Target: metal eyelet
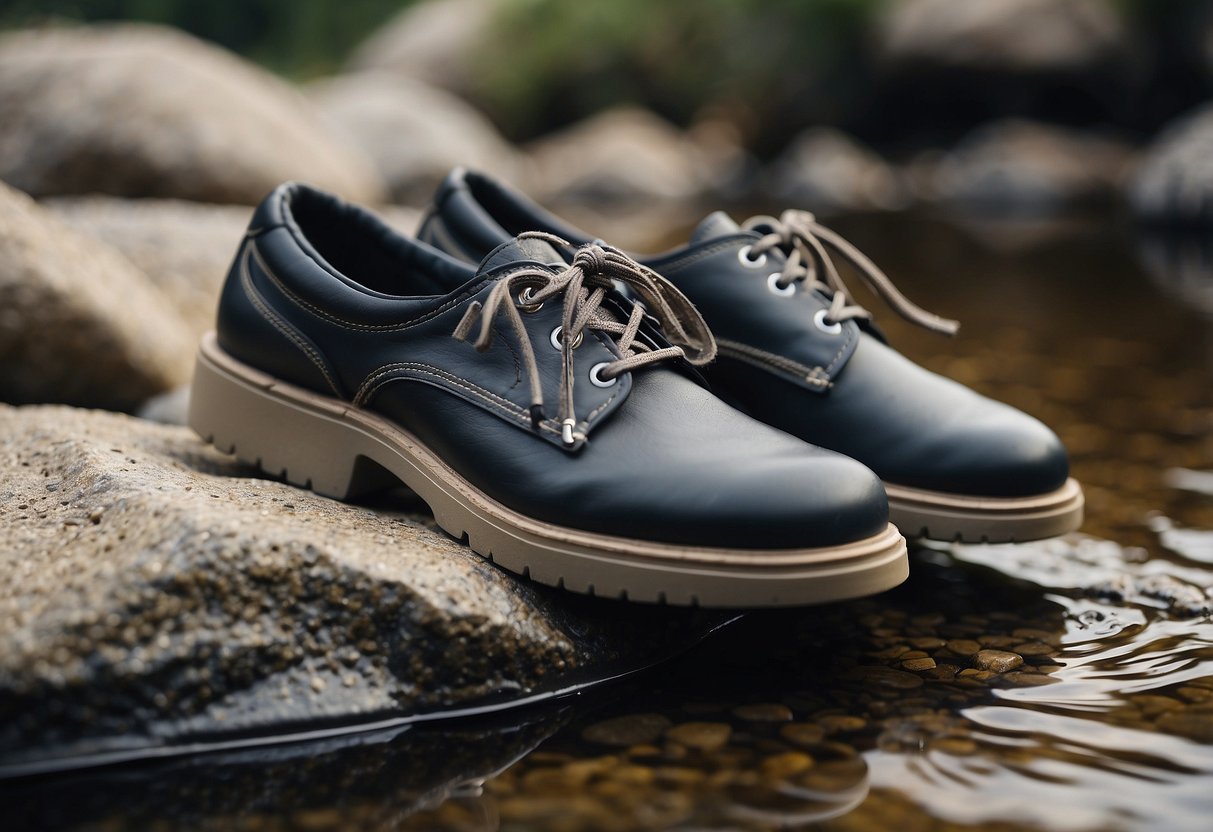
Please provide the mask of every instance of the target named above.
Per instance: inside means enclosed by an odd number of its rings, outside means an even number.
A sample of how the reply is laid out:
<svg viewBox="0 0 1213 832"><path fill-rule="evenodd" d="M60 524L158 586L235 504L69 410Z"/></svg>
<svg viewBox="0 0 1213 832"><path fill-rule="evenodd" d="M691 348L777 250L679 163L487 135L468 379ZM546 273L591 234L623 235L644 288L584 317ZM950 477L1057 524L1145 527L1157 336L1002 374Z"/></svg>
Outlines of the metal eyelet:
<svg viewBox="0 0 1213 832"><path fill-rule="evenodd" d="M763 267L767 261L767 255L763 253L754 258L750 257L752 245L747 245L738 250L738 261L745 267L749 269L757 269Z"/></svg>
<svg viewBox="0 0 1213 832"><path fill-rule="evenodd" d="M821 309L814 314L813 321L818 329L825 333L832 335L836 335L842 332L842 324L839 322L826 323L826 318L829 310Z"/></svg>
<svg viewBox="0 0 1213 832"><path fill-rule="evenodd" d="M544 304L543 302L531 302L532 292L531 287L527 286L522 289L518 294L516 298L516 305L522 311L529 314L536 312L542 308Z"/></svg>
<svg viewBox="0 0 1213 832"><path fill-rule="evenodd" d="M550 332L550 342L555 349L559 350L563 350L562 333L562 326L557 326ZM577 334L573 341L572 347L575 349L580 346L583 340L584 331Z"/></svg>
<svg viewBox="0 0 1213 832"><path fill-rule="evenodd" d="M618 376L609 379L605 379L600 376L602 370L610 366L610 362L603 362L597 364L592 367L589 373L589 378L592 384L601 388L606 388L615 385L618 380Z"/></svg>
<svg viewBox="0 0 1213 832"><path fill-rule="evenodd" d="M786 285L780 285L780 281L782 277L781 273L776 272L769 275L767 281L767 287L773 294L783 297L789 297L795 295L796 291L796 284L793 282Z"/></svg>

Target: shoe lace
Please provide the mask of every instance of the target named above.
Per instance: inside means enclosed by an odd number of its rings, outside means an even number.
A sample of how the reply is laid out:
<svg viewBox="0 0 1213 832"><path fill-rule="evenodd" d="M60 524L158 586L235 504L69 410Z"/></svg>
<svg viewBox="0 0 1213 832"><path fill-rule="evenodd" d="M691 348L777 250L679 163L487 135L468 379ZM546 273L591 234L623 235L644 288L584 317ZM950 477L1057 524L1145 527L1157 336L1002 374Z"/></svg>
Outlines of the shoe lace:
<svg viewBox="0 0 1213 832"><path fill-rule="evenodd" d="M563 443L570 446L585 436L574 432L576 421L573 353L586 329L613 335L620 357L606 364L597 374L604 382L649 364L680 358L700 367L715 359L716 345L708 326L689 299L669 281L611 247L594 243L578 247L569 266L558 272L536 268L523 269L500 279L486 297L469 305L452 336L465 341L479 318L481 327L473 344L478 351L486 351L492 343L494 318L502 314L511 324L518 341L531 392L530 417L536 429L546 417L541 378L532 341L519 310L536 310L544 301L561 295L564 301L560 335L563 363L560 386L560 412ZM632 288L644 303L634 303L625 323L601 307L617 280ZM671 346L656 349L637 337L647 312L658 320ZM570 242L542 232L527 232L519 238L540 239L559 248L572 248Z"/></svg>
<svg viewBox="0 0 1213 832"><path fill-rule="evenodd" d="M899 291L888 276L852 244L840 235L817 222L813 213L797 210L787 210L778 219L767 216L752 217L743 224L744 229L767 231L761 239L750 247L750 255L753 259L777 247L788 256L775 285L783 290L794 282L800 282L810 291L817 289L831 297L831 303L824 322L832 324L854 318L871 319L871 313L852 301L830 255L830 250L850 264L868 287L906 320L938 333L954 335L959 328L959 322L935 315L914 304Z"/></svg>

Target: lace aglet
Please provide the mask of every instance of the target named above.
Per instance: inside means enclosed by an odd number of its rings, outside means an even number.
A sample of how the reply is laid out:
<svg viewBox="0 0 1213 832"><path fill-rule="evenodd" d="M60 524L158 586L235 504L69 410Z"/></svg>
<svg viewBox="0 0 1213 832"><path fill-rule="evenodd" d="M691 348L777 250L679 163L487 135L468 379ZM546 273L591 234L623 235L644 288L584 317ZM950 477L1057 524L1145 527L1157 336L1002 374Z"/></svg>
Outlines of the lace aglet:
<svg viewBox="0 0 1213 832"><path fill-rule="evenodd" d="M951 337L956 335L960 328L960 321L940 318L930 326L933 330L947 336Z"/></svg>
<svg viewBox="0 0 1213 832"><path fill-rule="evenodd" d="M570 446L575 443L574 429L575 425L575 420L571 418L567 418L562 421L562 440L564 444Z"/></svg>
<svg viewBox="0 0 1213 832"><path fill-rule="evenodd" d="M452 335L456 340L465 341L470 333L473 326L480 315L482 308L480 301L473 301L469 306L465 313L460 320Z"/></svg>
<svg viewBox="0 0 1213 832"><path fill-rule="evenodd" d="M533 404L529 410L533 430L538 430L545 417L545 412L542 404Z"/></svg>

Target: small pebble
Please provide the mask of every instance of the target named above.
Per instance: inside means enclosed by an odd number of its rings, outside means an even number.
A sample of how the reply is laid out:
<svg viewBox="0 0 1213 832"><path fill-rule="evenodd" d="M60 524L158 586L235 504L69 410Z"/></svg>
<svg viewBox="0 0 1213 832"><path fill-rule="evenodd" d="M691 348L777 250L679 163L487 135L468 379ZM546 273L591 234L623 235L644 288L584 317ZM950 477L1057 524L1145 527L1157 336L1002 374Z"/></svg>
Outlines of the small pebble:
<svg viewBox="0 0 1213 832"><path fill-rule="evenodd" d="M922 658L914 658L902 662L901 667L909 671L919 671L932 669L936 667L936 662L933 658L927 657Z"/></svg>
<svg viewBox="0 0 1213 832"><path fill-rule="evenodd" d="M794 718L792 711L785 705L777 703L758 703L739 706L733 709L733 715L742 720L758 722L788 722Z"/></svg>
<svg viewBox="0 0 1213 832"><path fill-rule="evenodd" d="M782 779L806 771L814 765L814 759L807 754L797 751L789 751L766 758L761 765L762 773L769 778Z"/></svg>
<svg viewBox="0 0 1213 832"><path fill-rule="evenodd" d="M819 725L808 723L791 723L781 727L779 736L788 742L798 745L811 745L820 742L824 736L823 728Z"/></svg>
<svg viewBox="0 0 1213 832"><path fill-rule="evenodd" d="M923 686L923 680L916 675L900 670L883 666L859 666L848 671L847 676L878 686L899 690L908 690Z"/></svg>
<svg viewBox="0 0 1213 832"><path fill-rule="evenodd" d="M973 660L976 667L996 673L1004 673L1015 669L1023 665L1023 659L1020 655L1000 650L984 649L976 653Z"/></svg>
<svg viewBox="0 0 1213 832"><path fill-rule="evenodd" d="M1057 650L1052 646L1042 642L1028 642L1015 645L1012 648L1013 652L1025 657L1032 656L1045 656L1053 654Z"/></svg>
<svg viewBox="0 0 1213 832"><path fill-rule="evenodd" d="M720 750L727 744L732 732L731 726L722 723L686 722L675 726L667 730L665 735L668 740L682 745L686 747L709 753Z"/></svg>
<svg viewBox="0 0 1213 832"><path fill-rule="evenodd" d="M851 715L836 715L832 714L820 717L817 721L821 727L824 734L829 735L842 732L852 732L861 730L867 726L866 720L860 717Z"/></svg>
<svg viewBox="0 0 1213 832"><path fill-rule="evenodd" d="M587 741L605 745L623 747L656 742L672 724L668 718L659 714L642 713L613 718L590 725L582 731L582 738Z"/></svg>
<svg viewBox="0 0 1213 832"><path fill-rule="evenodd" d="M959 737L939 737L931 740L929 744L931 749L957 756L967 756L975 753L978 749L977 743L971 739Z"/></svg>

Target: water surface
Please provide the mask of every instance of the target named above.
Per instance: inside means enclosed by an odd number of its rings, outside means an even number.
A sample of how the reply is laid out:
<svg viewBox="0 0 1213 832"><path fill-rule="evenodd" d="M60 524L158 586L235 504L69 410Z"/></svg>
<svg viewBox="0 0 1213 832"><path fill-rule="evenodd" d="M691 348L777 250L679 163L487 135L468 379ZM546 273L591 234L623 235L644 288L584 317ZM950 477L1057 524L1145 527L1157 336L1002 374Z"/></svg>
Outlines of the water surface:
<svg viewBox="0 0 1213 832"><path fill-rule="evenodd" d="M1213 812L1213 500L1213 267L1202 245L1147 241L1115 220L1012 226L965 225L924 216L851 217L833 224L874 257L919 304L964 323L954 341L914 330L871 302L894 344L916 360L1042 418L1063 436L1087 495L1088 517L1081 534L1037 544L917 548L909 583L881 597L811 609L751 615L680 658L635 679L549 706L471 723L426 726L311 745L99 772L24 785L22 823L97 829L137 827L241 829L716 829L1208 829Z"/></svg>

